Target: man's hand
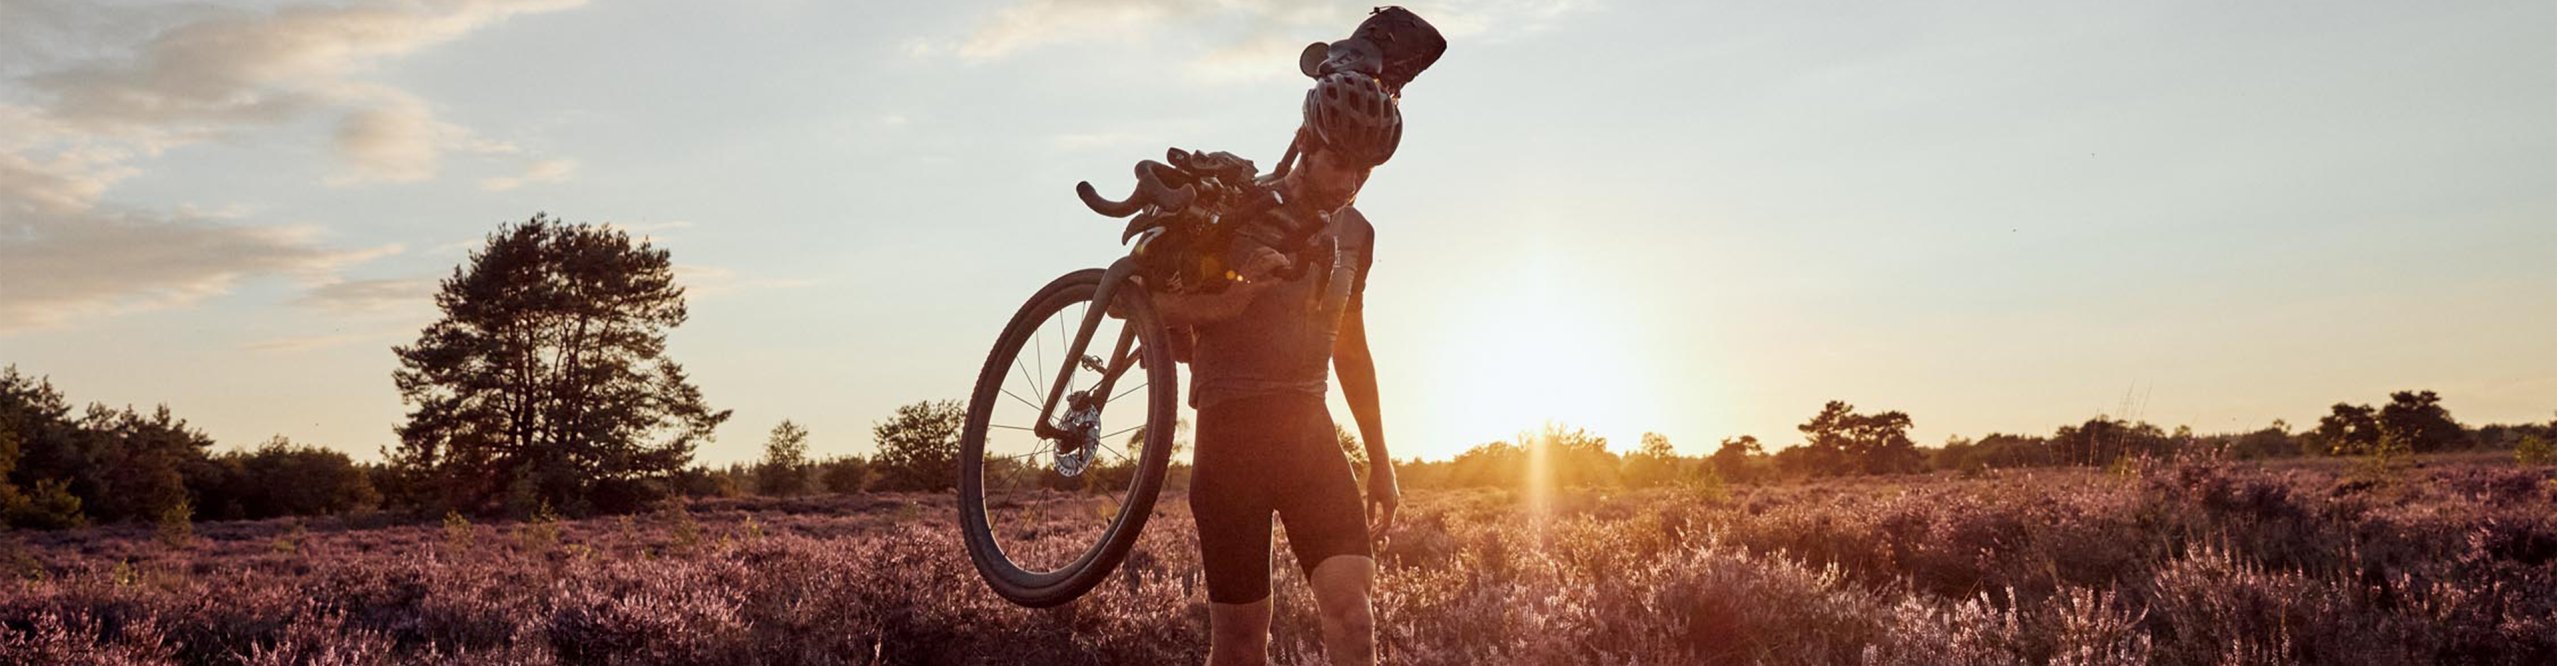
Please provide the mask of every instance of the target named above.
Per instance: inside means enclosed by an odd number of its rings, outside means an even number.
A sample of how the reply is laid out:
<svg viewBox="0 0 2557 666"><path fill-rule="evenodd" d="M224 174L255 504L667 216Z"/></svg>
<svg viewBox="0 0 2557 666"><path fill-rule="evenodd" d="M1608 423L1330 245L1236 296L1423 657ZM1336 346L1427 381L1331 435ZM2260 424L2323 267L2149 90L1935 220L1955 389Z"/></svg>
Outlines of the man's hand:
<svg viewBox="0 0 2557 666"><path fill-rule="evenodd" d="M1385 541L1387 533L1393 522L1399 502L1399 489L1391 461L1387 460L1380 462L1371 462L1366 498L1368 511L1371 540L1381 543Z"/></svg>
<svg viewBox="0 0 2557 666"><path fill-rule="evenodd" d="M1258 247L1242 260L1242 266L1237 272L1246 282L1260 282L1272 276L1289 265L1289 260L1281 253L1274 249L1266 247Z"/></svg>

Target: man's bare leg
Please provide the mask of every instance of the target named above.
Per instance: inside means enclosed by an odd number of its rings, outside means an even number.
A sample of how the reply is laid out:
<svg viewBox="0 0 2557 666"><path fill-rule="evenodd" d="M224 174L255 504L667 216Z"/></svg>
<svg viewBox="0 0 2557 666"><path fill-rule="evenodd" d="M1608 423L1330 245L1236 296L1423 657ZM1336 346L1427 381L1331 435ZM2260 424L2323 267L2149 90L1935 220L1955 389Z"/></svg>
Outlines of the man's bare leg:
<svg viewBox="0 0 2557 666"><path fill-rule="evenodd" d="M1239 604L1210 603L1211 637L1211 650L1208 663L1212 666L1264 665L1268 663L1267 647L1272 611L1272 601L1269 597L1255 602Z"/></svg>
<svg viewBox="0 0 2557 666"><path fill-rule="evenodd" d="M1370 596L1374 567L1373 559L1365 556L1337 555L1318 563L1311 575L1311 588L1317 604L1327 653L1333 663L1345 666L1367 666L1375 663L1375 640Z"/></svg>

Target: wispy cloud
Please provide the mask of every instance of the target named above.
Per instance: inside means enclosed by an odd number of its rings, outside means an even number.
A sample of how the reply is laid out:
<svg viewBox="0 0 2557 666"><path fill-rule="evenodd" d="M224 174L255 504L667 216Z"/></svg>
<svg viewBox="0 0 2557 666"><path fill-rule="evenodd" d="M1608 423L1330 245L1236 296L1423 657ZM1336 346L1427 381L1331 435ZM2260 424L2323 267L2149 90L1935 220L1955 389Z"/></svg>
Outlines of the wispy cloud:
<svg viewBox="0 0 2557 666"><path fill-rule="evenodd" d="M262 353L284 353L331 348L368 340L383 339L396 339L387 334L337 334L290 336L254 341L241 346L244 350Z"/></svg>
<svg viewBox="0 0 2557 666"><path fill-rule="evenodd" d="M482 190L493 191L509 191L532 183L552 183L565 181L575 173L578 165L574 160L560 159L536 161L520 175L486 179L481 182Z"/></svg>
<svg viewBox="0 0 2557 666"><path fill-rule="evenodd" d="M438 281L431 279L418 278L414 279L370 279L337 281L312 288L296 300L296 304L342 314L363 314L416 308L432 304Z"/></svg>
<svg viewBox="0 0 2557 666"><path fill-rule="evenodd" d="M435 178L445 154L510 155L518 150L436 118L430 103L410 93L363 77L380 63L453 39L512 15L577 7L583 0L412 0L341 6L293 6L262 13L188 7L172 25L147 25L124 10L103 6L0 7L0 43L65 45L39 56L0 63L0 152L0 331L61 324L89 316L189 303L230 290L239 280L260 275L297 275L323 281L339 267L398 249L332 249L309 230L256 225L191 212L138 210L100 201L110 185L141 172L149 159L172 148L245 130L336 115L335 148L346 169L327 178L330 185L417 181ZM535 161L528 176L556 169Z"/></svg>
<svg viewBox="0 0 2557 666"><path fill-rule="evenodd" d="M1046 46L1087 42L1141 40L1170 32L1199 35L1209 44L1222 44L1191 55L1188 71L1193 78L1209 81L1250 80L1294 75L1294 55L1308 41L1344 38L1374 3L1338 0L1021 0L991 13L963 38L938 41L920 39L908 42L904 50L910 57L934 57L947 53L969 61L997 60ZM1407 5L1452 38L1501 36L1534 32L1593 4L1592 0L1447 0L1439 2L1414 2Z"/></svg>
<svg viewBox="0 0 2557 666"><path fill-rule="evenodd" d="M21 207L0 228L0 295L0 332L57 325L87 317L188 304L229 291L239 280L258 275L322 276L340 267L391 252L397 248L332 249L315 242L309 230L231 225L200 218L129 211L27 212Z"/></svg>

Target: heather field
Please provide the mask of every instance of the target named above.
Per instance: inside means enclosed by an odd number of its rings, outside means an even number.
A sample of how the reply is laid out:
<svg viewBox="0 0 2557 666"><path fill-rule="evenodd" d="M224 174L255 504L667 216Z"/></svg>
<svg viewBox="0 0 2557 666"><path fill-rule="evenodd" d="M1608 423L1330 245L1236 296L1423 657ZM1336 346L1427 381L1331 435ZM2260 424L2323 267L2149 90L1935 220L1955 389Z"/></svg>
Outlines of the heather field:
<svg viewBox="0 0 2557 666"><path fill-rule="evenodd" d="M2549 470L2486 461L2437 461L2411 469L2195 464L1899 477L1773 485L1687 486L1636 491L1416 491L1381 565L1379 613L1384 652L1393 663L2353 664L2557 664L2557 487ZM384 518L199 524L191 532L135 527L13 533L0 540L0 663L704 663L1184 663L1203 659L1206 621L1189 521L1179 496L1169 497L1124 573L1078 603L1052 610L1016 609L983 590L960 548L947 497L876 494L781 500L712 500L635 516L563 521L396 524ZM1310 602L1284 551L1273 653L1280 663L1320 663Z"/></svg>

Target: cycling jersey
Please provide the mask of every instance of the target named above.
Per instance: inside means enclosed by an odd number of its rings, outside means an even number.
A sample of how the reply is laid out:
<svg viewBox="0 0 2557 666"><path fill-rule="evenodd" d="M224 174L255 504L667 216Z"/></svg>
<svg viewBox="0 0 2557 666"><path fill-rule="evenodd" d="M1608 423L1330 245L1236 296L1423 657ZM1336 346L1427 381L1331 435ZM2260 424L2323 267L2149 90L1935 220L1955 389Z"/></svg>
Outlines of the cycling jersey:
<svg viewBox="0 0 2557 666"><path fill-rule="evenodd" d="M1235 318L1197 326L1193 355L1190 400L1201 411L1226 400L1275 394L1323 397L1326 392L1333 346L1341 319L1318 311L1331 263L1342 259L1356 265L1344 316L1354 316L1363 306L1363 291L1372 262L1373 228L1356 210L1344 208L1333 220L1341 257L1331 257L1328 248L1309 252L1309 267L1301 277L1274 285L1255 297ZM1254 237L1239 234L1228 265L1238 265L1251 248L1262 247Z"/></svg>

